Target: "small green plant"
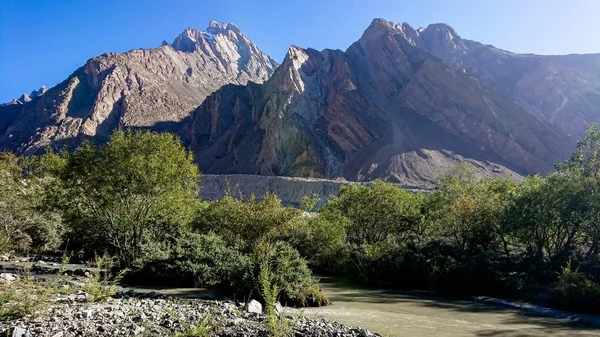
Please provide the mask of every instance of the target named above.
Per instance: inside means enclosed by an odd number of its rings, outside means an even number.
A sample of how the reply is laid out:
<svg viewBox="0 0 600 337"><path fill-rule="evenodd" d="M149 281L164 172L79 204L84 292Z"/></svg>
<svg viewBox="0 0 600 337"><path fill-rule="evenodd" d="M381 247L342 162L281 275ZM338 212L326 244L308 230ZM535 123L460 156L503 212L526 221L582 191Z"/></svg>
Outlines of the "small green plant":
<svg viewBox="0 0 600 337"><path fill-rule="evenodd" d="M0 320L7 321L23 317L33 313L43 308L49 304L49 300L54 290L53 286L34 281L31 272L31 267L28 263L24 268L23 272L18 278L11 282L0 285Z"/></svg>
<svg viewBox="0 0 600 337"><path fill-rule="evenodd" d="M265 302L265 313L267 317L266 323L267 322L269 334L271 336L281 336L278 323L279 319L276 309L277 296L279 292L279 289L277 285L273 283L270 267L270 258L261 264L259 275L259 282L263 298Z"/></svg>
<svg viewBox="0 0 600 337"><path fill-rule="evenodd" d="M198 324L194 326L190 326L190 324L181 318L177 313L172 310L168 308L164 310L175 319L180 324L184 331L171 335L171 337L206 337L213 336L219 328L218 322L213 314L209 313L204 314Z"/></svg>
<svg viewBox="0 0 600 337"><path fill-rule="evenodd" d="M103 301L115 294L117 290L117 285L128 271L128 269L124 269L114 273L112 271L116 261L106 253L101 256L96 255L92 264L96 269L96 271L91 273L90 277L87 280L82 288L83 291L90 295L90 301L97 302Z"/></svg>
<svg viewBox="0 0 600 337"><path fill-rule="evenodd" d="M295 323L281 316L277 311L276 305L278 302L279 287L276 283L276 280L272 271L272 266L274 257L277 252L272 245L263 241L259 246L259 254L263 257L260 264L258 279L260 289L265 305L266 324L268 335L272 337L283 337L292 336Z"/></svg>
<svg viewBox="0 0 600 337"><path fill-rule="evenodd" d="M588 276L577 268L573 268L570 260L562 269L562 273L554 286L554 293L558 306L568 310L591 312L597 312L600 305L600 285L590 280Z"/></svg>

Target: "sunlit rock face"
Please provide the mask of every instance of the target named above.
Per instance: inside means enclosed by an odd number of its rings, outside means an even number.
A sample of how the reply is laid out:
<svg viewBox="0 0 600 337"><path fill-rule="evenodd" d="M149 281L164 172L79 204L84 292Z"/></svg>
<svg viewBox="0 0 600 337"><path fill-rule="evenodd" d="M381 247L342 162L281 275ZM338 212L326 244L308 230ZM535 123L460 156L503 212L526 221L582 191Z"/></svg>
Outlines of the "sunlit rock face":
<svg viewBox="0 0 600 337"><path fill-rule="evenodd" d="M18 102L0 106L0 148L23 153L35 153L47 146L60 147L64 145L74 146L87 138L100 142L105 141L115 128L129 127L136 128L144 127L159 130L177 130L179 123L189 115L211 93L225 84L245 84L249 82L262 82L268 78L277 66L276 62L260 50L234 24L221 24L211 21L205 32L188 27L171 44L165 43L160 47L148 50L138 49L121 54L109 53L90 59L63 82L48 90L44 87Z"/></svg>

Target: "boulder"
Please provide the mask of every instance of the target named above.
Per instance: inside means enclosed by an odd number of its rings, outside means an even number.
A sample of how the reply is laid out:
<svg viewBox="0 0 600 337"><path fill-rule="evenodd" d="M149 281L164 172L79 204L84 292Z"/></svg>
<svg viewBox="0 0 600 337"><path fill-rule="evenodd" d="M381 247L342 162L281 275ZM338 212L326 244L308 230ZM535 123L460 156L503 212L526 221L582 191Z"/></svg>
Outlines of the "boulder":
<svg viewBox="0 0 600 337"><path fill-rule="evenodd" d="M11 337L28 337L32 335L25 329L17 326L13 329Z"/></svg>
<svg viewBox="0 0 600 337"><path fill-rule="evenodd" d="M262 314L262 307L261 303L255 300L251 300L247 305L246 307L246 311L250 313L253 313Z"/></svg>
<svg viewBox="0 0 600 337"><path fill-rule="evenodd" d="M0 273L0 284L9 284L16 280L17 278L17 276L13 274L7 273Z"/></svg>

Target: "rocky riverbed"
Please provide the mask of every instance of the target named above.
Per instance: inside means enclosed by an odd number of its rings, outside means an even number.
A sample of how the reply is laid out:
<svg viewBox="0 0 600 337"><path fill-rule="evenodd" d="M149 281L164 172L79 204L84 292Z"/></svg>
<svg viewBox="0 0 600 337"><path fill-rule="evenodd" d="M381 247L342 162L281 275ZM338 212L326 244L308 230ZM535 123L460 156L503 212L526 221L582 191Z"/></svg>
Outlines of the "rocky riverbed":
<svg viewBox="0 0 600 337"><path fill-rule="evenodd" d="M216 336L268 336L266 316L255 312L249 312L244 305L227 301L186 300L163 298L159 296L130 296L126 293L101 303L88 303L83 294L55 299L55 303L31 316L5 323L0 323L0 335L15 337L37 336L44 337L93 336L203 336L203 334L192 335L190 331L195 328L199 331L204 331ZM297 316L288 316L284 310L281 314L281 329L293 336L353 336L380 336L363 329L350 327L334 322Z"/></svg>

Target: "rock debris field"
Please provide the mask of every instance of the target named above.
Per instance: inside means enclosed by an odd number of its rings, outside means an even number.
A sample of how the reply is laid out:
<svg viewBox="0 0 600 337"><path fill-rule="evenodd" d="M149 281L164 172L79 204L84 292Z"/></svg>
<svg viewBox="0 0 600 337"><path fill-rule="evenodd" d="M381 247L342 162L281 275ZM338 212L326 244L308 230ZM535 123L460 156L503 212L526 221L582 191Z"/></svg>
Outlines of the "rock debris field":
<svg viewBox="0 0 600 337"><path fill-rule="evenodd" d="M31 316L5 323L0 323L0 336L23 337L45 336L52 337L85 336L202 336L207 334L190 334L193 328L203 331L209 331L208 335L221 336L268 336L266 316L255 312L256 308L249 307L249 312L244 305L226 301L190 300L164 298L156 295L152 298L142 298L148 296L129 293L120 294L101 303L90 303L85 301L85 294L73 295L57 299L55 304ZM334 336L339 337L380 336L363 329L350 327L334 322L303 317L286 316L283 311L281 329L289 336Z"/></svg>

